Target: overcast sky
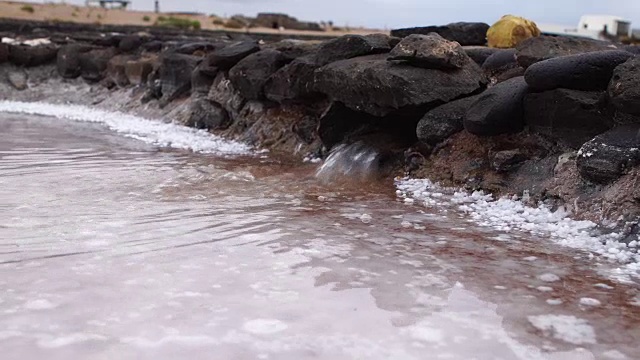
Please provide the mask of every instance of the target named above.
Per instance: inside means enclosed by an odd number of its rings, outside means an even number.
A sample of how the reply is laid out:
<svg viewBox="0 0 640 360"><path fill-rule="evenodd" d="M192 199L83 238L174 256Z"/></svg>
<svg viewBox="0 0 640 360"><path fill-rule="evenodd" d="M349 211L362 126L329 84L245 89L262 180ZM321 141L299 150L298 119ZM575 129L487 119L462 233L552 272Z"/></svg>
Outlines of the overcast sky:
<svg viewBox="0 0 640 360"><path fill-rule="evenodd" d="M259 12L284 12L303 20L332 20L337 24L355 26L361 25L380 28L406 27L424 25L438 25L458 21L480 21L491 23L495 21L501 16L508 13L524 16L541 23L553 23L576 26L582 14L602 14L622 16L631 20L634 27L640 28L640 0L160 0L161 11L193 11L223 15L243 14L253 16ZM153 9L154 0L132 0L134 9L147 10ZM68 3L84 3L84 0L67 0Z"/></svg>

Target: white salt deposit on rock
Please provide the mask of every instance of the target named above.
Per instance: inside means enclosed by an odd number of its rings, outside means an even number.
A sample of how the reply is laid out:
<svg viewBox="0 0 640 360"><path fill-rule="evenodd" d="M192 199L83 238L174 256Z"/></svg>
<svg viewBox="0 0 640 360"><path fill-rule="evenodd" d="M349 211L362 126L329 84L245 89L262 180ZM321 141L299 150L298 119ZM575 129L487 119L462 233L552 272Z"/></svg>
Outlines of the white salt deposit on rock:
<svg viewBox="0 0 640 360"><path fill-rule="evenodd" d="M590 326L586 320L577 318L573 316L559 315L540 315L538 316L529 316L528 320L535 328L541 331L546 336L569 343L577 345L588 344L596 344L596 337L594 329Z"/></svg>

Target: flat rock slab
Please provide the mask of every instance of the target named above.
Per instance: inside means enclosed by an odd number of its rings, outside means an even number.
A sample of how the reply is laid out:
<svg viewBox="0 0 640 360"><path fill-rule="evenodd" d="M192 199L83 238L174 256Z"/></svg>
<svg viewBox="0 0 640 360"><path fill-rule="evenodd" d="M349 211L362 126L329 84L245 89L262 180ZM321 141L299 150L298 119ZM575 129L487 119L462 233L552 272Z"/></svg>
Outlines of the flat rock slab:
<svg viewBox="0 0 640 360"><path fill-rule="evenodd" d="M420 35L416 34L410 35L401 40L390 52L388 60L398 60L405 61L414 66L430 69L459 69L463 67L471 60L466 54L461 46L456 42L446 40L436 33L432 33L427 35Z"/></svg>
<svg viewBox="0 0 640 360"><path fill-rule="evenodd" d="M452 71L446 71L419 68L404 64L399 64L387 61L386 55L363 57L335 62L317 70L315 74L314 89L328 96L333 100L341 102L352 109L365 112L377 116L383 116L397 109L408 106L437 105L474 93L485 87L486 79L476 64L470 61L464 68Z"/></svg>
<svg viewBox="0 0 640 360"><path fill-rule="evenodd" d="M589 91L602 90L606 90L612 77L615 68L635 55L625 51L614 50L606 51L592 52L574 55L553 58L533 64L525 71L525 78L530 87L535 91L542 91L563 88Z"/></svg>
<svg viewBox="0 0 640 360"><path fill-rule="evenodd" d="M227 70L236 65L239 61L253 53L260 51L260 47L256 41L251 40L249 41L244 41L235 43L214 51L207 57L207 66L216 67L220 69Z"/></svg>
<svg viewBox="0 0 640 360"><path fill-rule="evenodd" d="M350 35L345 35L333 40L331 40L321 45L315 55L316 62L321 65L325 65L337 61L367 55L385 53L389 52L392 48L389 37L370 36Z"/></svg>

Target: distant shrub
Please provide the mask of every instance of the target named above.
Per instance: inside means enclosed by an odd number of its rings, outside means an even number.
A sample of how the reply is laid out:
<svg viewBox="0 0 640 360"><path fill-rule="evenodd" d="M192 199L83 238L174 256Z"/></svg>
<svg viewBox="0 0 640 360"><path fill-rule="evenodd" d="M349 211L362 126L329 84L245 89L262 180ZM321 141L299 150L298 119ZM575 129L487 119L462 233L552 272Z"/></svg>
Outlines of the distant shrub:
<svg viewBox="0 0 640 360"><path fill-rule="evenodd" d="M35 11L34 7L30 5L25 5L20 8L20 9L25 12L33 14Z"/></svg>
<svg viewBox="0 0 640 360"><path fill-rule="evenodd" d="M220 19L221 18L218 18L214 19L212 23L215 25L222 26L226 25L225 24L224 20Z"/></svg>
<svg viewBox="0 0 640 360"><path fill-rule="evenodd" d="M200 21L181 18L173 17L169 17L159 16L155 23L156 26L168 27L187 30L190 29L197 30L201 29L201 25Z"/></svg>
<svg viewBox="0 0 640 360"><path fill-rule="evenodd" d="M226 28L235 29L241 29L245 28L246 24L242 21L237 19L231 18L224 23L224 25Z"/></svg>
<svg viewBox="0 0 640 360"><path fill-rule="evenodd" d="M145 17L144 15L142 19L144 22L148 22L152 20L151 19L150 17L145 15Z"/></svg>
<svg viewBox="0 0 640 360"><path fill-rule="evenodd" d="M78 17L78 13L77 12L73 12L72 15L72 17Z"/></svg>
<svg viewBox="0 0 640 360"><path fill-rule="evenodd" d="M104 17L100 14L98 14L97 16L97 20L98 18L99 20L103 18Z"/></svg>

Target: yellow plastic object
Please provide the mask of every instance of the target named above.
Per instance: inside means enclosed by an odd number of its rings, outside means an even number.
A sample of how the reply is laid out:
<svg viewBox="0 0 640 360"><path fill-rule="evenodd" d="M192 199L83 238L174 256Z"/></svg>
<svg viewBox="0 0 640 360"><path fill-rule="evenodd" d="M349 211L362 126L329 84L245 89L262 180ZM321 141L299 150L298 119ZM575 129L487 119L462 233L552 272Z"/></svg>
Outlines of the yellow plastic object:
<svg viewBox="0 0 640 360"><path fill-rule="evenodd" d="M488 46L495 48L512 48L528 38L540 36L541 33L535 22L528 20L524 18L511 15L506 15L490 27L487 33Z"/></svg>

